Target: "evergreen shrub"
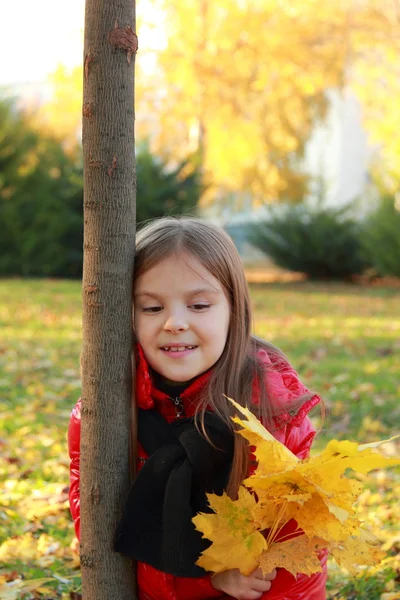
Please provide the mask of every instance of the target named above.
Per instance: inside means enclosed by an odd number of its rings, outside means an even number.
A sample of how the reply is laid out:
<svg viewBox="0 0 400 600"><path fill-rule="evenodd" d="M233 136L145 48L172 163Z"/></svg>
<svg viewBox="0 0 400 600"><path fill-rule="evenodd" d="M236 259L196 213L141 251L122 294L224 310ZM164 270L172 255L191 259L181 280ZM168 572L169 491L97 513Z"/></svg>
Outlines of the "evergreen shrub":
<svg viewBox="0 0 400 600"><path fill-rule="evenodd" d="M268 210L268 218L261 222L248 226L248 240L272 259L276 265L291 271L304 273L312 280L348 280L354 275L362 273L370 264L362 250L360 239L360 227L356 220L349 215L350 207L338 208L327 207L320 203L313 205L307 203L272 205Z"/></svg>
<svg viewBox="0 0 400 600"><path fill-rule="evenodd" d="M379 202L378 206L369 216L365 221L361 235L361 242L367 259L372 265L377 274L381 276L391 276L400 277L400 207L396 207L396 199L390 196L384 196Z"/></svg>

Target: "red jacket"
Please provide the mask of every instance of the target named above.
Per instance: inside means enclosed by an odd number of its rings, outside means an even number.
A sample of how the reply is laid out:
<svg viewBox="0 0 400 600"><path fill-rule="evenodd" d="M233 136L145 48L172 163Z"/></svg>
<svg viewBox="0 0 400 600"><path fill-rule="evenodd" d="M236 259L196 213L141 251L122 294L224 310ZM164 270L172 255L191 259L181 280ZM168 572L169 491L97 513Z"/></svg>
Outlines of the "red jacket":
<svg viewBox="0 0 400 600"><path fill-rule="evenodd" d="M137 577L139 593L139 600L209 600L216 598L227 600L232 598L214 589L209 575L199 578L187 578L177 577L157 570L149 565L137 562ZM296 579L284 569L279 569L270 591L262 596L263 600L325 600L326 570L326 552L321 555L322 572L311 576L299 575ZM286 413L280 416L281 424L280 429L272 433L301 459L308 455L315 433L307 414L321 399L315 395L305 403L298 413L293 417ZM144 356L140 350L136 375L136 396L139 407L145 409L155 408L170 422L176 418L176 410L168 395L154 388ZM75 525L76 534L79 540L80 533L79 461L80 457L80 399L72 412L68 433L69 454L71 459L70 470L70 509ZM274 370L267 374L267 384L270 393L282 407L308 391L301 383L296 373L285 360L273 363ZM197 396L209 377L209 372L200 376L181 394L186 416L193 416L195 409ZM146 460L146 455L139 443L137 457L137 470L141 468ZM258 357L265 364L271 365L271 360L266 350L259 350ZM282 531L282 535L296 528L295 522L287 524L287 531Z"/></svg>

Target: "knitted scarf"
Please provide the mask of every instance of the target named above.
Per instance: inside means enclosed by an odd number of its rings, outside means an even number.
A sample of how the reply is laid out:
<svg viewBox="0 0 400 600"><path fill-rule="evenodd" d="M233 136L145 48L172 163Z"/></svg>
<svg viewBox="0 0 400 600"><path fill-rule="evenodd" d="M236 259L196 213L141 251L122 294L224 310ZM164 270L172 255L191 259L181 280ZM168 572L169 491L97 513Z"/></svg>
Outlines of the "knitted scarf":
<svg viewBox="0 0 400 600"><path fill-rule="evenodd" d="M206 493L222 494L228 482L232 462L234 442L232 431L212 412L205 412L205 429L212 445L197 428L193 417L176 420L170 424L154 410L138 410L138 439L149 457L130 488L123 515L117 527L114 544L115 550L132 558L151 565L159 570L176 576L189 577L203 576L206 572L195 564L201 552L211 544L195 528L191 520L199 512L211 512L207 504Z"/></svg>

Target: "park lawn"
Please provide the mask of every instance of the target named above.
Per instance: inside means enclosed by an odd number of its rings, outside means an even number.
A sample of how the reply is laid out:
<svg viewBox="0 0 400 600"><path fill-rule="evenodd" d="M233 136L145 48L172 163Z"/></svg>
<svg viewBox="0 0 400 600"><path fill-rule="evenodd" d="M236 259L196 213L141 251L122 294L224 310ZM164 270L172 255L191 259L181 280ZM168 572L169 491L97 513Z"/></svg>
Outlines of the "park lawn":
<svg viewBox="0 0 400 600"><path fill-rule="evenodd" d="M7 591L9 600L17 600L18 579L51 578L24 598L77 598L81 588L75 542L67 502L68 468L66 433L70 410L80 395L79 360L81 337L81 295L79 282L48 280L1 280L0 285L0 479L0 596L6 580L15 582ZM399 415L400 291L394 288L294 282L251 285L251 291L255 312L254 333L273 342L285 352L308 386L323 396L327 414L323 420L318 410L313 416L320 433L314 447L319 450L332 437L366 442L389 437L398 432ZM400 561L396 554L400 547L396 526L398 516L395 509L400 490L398 469L385 472L377 471L365 478L366 488L360 503L360 514L385 544L389 555L383 567L362 571L357 579L331 565L328 598L352 600L391 600L397 598ZM395 442L388 445L388 452L396 453Z"/></svg>

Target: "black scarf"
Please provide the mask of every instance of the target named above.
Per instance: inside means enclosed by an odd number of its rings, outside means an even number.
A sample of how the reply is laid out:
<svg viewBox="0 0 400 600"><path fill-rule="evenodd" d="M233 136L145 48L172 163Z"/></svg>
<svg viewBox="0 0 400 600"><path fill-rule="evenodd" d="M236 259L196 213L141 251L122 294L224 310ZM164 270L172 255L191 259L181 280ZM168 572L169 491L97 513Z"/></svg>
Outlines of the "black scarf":
<svg viewBox="0 0 400 600"><path fill-rule="evenodd" d="M200 553L211 545L195 528L191 520L198 512L212 512L207 504L206 492L221 495L227 484L232 463L234 439L232 432L222 420L211 412L205 412L205 428L214 448L195 427L194 418L183 418L170 424L154 410L139 410L138 438L149 457L131 487L123 514L115 535L114 550L151 565L159 570L176 576L189 577L204 576L205 570L195 565Z"/></svg>

